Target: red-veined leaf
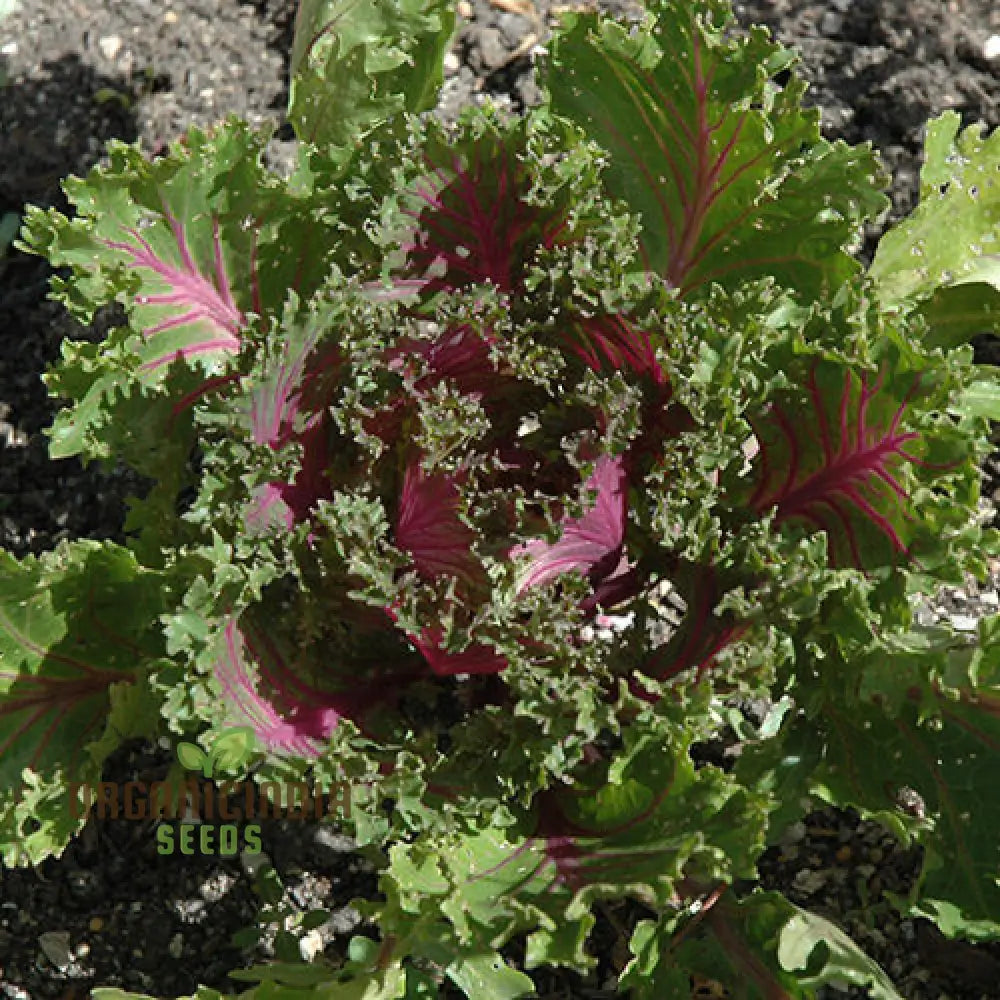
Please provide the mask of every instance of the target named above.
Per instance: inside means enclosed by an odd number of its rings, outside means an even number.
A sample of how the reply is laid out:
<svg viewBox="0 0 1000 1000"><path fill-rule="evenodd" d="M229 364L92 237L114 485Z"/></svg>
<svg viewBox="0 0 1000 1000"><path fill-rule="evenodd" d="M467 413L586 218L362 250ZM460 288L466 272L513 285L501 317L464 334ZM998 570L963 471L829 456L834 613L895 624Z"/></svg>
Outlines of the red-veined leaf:
<svg viewBox="0 0 1000 1000"><path fill-rule="evenodd" d="M160 574L141 569L130 552L118 547L82 541L43 556L18 562L6 553L0 553L0 776L5 787L19 786L21 770L26 767L47 772L79 766L84 747L102 736L108 710L110 685L134 682L137 672L163 652L162 637L155 621L167 602Z"/></svg>
<svg viewBox="0 0 1000 1000"><path fill-rule="evenodd" d="M804 296L815 297L857 271L857 263L839 249L856 236L860 215L878 212L886 201L870 184L878 166L870 152L820 140L817 114L800 106L804 85L794 80L780 89L768 79L792 64L791 54L774 45L760 29L738 38L715 22L727 18L720 4L661 0L650 7L656 27L628 32L624 26L581 15L555 44L547 79L556 113L568 117L611 154L604 177L610 195L621 198L642 218L641 247L646 268L659 274L686 295L716 280L728 286L753 277L770 276Z"/></svg>
<svg viewBox="0 0 1000 1000"><path fill-rule="evenodd" d="M915 431L902 429L911 395L919 389L919 377L913 376L908 393L898 397L886 383L885 374L856 376L844 366L817 362L807 377L804 391L774 399L767 411L751 420L760 450L755 460L755 485L748 504L757 513L774 509L777 523L796 522L826 533L831 563L866 569L903 556L909 558L910 494L901 478L905 465L919 461L907 448L921 436Z"/></svg>

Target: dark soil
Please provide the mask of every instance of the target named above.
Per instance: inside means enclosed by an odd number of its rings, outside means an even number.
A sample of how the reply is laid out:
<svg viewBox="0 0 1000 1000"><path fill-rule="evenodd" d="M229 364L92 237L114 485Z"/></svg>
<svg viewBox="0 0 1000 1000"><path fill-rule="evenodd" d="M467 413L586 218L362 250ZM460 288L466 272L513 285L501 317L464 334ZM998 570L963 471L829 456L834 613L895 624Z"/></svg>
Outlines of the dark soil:
<svg viewBox="0 0 1000 1000"><path fill-rule="evenodd" d="M229 113L281 127L294 0L21 0L21 11L0 24L0 59L9 79L0 104L0 220L29 203L64 206L59 179L98 163L107 139L139 140L152 155L192 124L207 126ZM232 944L231 934L252 923L266 892L241 860L157 855L151 827L126 821L92 822L62 857L30 870L0 870L0 998L82 997L95 984L172 996L193 991L197 983L228 988L227 969L267 957L273 945ZM893 175L893 216L909 210L915 202L922 130L927 118L951 107L971 121L1000 125L1000 61L986 59L985 40L1000 31L1000 8L991 0L758 0L737 5L740 21L768 24L785 43L798 47L828 137L874 143ZM75 460L49 462L43 433L55 410L39 380L65 338L101 337L102 329L83 330L45 297L51 272L43 261L0 246L0 545L18 555L48 549L65 537L120 538L124 504L134 480L123 470L83 469ZM901 919L888 903L885 891L905 892L919 860L900 850L880 828L848 813L828 811L795 826L761 864L764 885L783 888L795 902L834 918L886 967L906 998L1000 999L1000 948L947 942L926 922ZM488 92L517 112L538 101L529 36L544 42L550 0L462 0L461 20L441 105L445 118ZM369 865L329 828L285 821L265 828L264 850L283 877L286 902L299 912L323 906L331 915L309 938L310 950L339 956L358 918L346 904L354 896L372 897L376 887ZM592 943L603 962L596 976L538 976L541 996L609 997L629 914L606 909ZM124 748L107 766L109 781L161 775L170 761L160 747ZM290 143L278 140L271 145L275 164L287 163ZM637 6L618 1L601 5L626 17Z"/></svg>

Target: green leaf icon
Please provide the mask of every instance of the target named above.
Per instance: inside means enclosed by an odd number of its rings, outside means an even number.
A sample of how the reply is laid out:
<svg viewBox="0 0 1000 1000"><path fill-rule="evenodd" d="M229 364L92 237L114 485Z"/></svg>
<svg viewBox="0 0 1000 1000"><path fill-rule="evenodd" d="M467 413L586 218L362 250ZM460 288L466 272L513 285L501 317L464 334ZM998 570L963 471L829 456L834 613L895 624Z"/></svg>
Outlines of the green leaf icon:
<svg viewBox="0 0 1000 1000"><path fill-rule="evenodd" d="M253 729L249 726L232 728L223 733L213 742L211 750L211 758L217 768L228 771L236 771L246 763L254 751L255 742Z"/></svg>
<svg viewBox="0 0 1000 1000"><path fill-rule="evenodd" d="M206 777L211 777L211 763L208 757L202 749L196 745L188 742L180 742L177 747L178 759L182 766L189 770L202 769Z"/></svg>

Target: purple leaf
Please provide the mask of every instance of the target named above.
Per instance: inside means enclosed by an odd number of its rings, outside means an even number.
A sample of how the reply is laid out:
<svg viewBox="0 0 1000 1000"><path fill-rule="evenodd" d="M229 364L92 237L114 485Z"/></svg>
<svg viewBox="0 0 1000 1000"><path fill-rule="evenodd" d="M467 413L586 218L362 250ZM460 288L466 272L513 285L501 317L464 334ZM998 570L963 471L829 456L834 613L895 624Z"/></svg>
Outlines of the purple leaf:
<svg viewBox="0 0 1000 1000"><path fill-rule="evenodd" d="M803 393L774 401L766 412L751 420L758 443L755 488L747 503L758 514L774 508L777 524L795 522L826 533L831 564L868 568L909 554L910 495L899 478L906 463L920 463L905 447L920 437L916 432L900 429L910 398L920 385L917 377L901 400L884 387L884 374L858 378L841 365L815 364L807 378Z"/></svg>
<svg viewBox="0 0 1000 1000"><path fill-rule="evenodd" d="M408 467L405 475L395 530L395 540L398 547L409 554L418 573L428 579L449 575L468 585L482 582L484 575L483 567L472 551L475 534L459 517L460 495L456 479L444 474L426 474L416 459ZM440 675L498 673L507 666L505 658L489 647L474 642L462 652L452 653L443 648L443 629L428 624L419 634L407 633L407 637L420 652L433 673ZM396 620L395 608L386 608L390 618Z"/></svg>
<svg viewBox="0 0 1000 1000"><path fill-rule="evenodd" d="M563 209L530 204L525 198L530 188L530 173L519 160L519 137L503 139L488 133L475 143L429 142L425 156L426 173L411 185L405 198L404 214L412 221L411 232L402 244L408 260L403 278L423 278L426 295L491 281L502 292L512 292L520 283L523 271L537 246L552 246L568 221Z"/></svg>
<svg viewBox="0 0 1000 1000"><path fill-rule="evenodd" d="M275 524L290 529L293 525L307 519L318 501L332 497L332 488L326 475L329 462L328 445L328 422L324 394L329 394L326 379L336 372L342 360L338 348L315 351L321 332L319 326L310 326L305 329L292 328L282 342L282 354L279 362L251 394L249 414L251 432L254 442L280 448L295 441L303 447L299 470L292 483L271 482L258 489L246 518L248 528L256 531ZM295 421L300 411L307 408L312 415L297 429Z"/></svg>
<svg viewBox="0 0 1000 1000"><path fill-rule="evenodd" d="M270 482L258 489L246 514L246 525L249 530L262 531L274 526L289 529L309 518L318 501L332 498L332 488L326 474L329 459L327 443L328 431L326 420L321 417L310 421L309 425L296 439L303 449L299 471L292 482Z"/></svg>
<svg viewBox="0 0 1000 1000"><path fill-rule="evenodd" d="M582 359L587 366L596 372L628 370L638 376L648 376L656 386L666 385L666 376L657 360L649 334L636 328L624 317L612 314L602 316L581 318L574 321L564 341L568 349Z"/></svg>
<svg viewBox="0 0 1000 1000"><path fill-rule="evenodd" d="M449 329L432 341L404 341L389 352L389 366L403 362L408 356L420 358L428 368L428 372L416 381L417 392L427 392L443 380L451 381L462 393L481 397L493 395L503 380L498 378L497 368L490 356L490 345L495 338L485 338L466 323Z"/></svg>
<svg viewBox="0 0 1000 1000"><path fill-rule="evenodd" d="M396 545L410 555L418 572L427 578L448 575L469 581L480 578L483 570L470 548L476 534L459 518L460 500L458 486L453 478L444 474L428 475L420 468L419 461L413 461L406 470L395 530Z"/></svg>
<svg viewBox="0 0 1000 1000"><path fill-rule="evenodd" d="M163 214L171 238L167 238L162 223L143 232L132 226L123 227L126 239L100 241L108 248L120 252L140 279L140 291L135 300L145 344L142 369L148 371L162 367L176 358L218 353L229 354L239 350L240 334L245 318L234 297L230 272L217 218L211 220L211 250L198 261L194 258L184 226L164 203ZM153 228L158 238L153 245Z"/></svg>
<svg viewBox="0 0 1000 1000"><path fill-rule="evenodd" d="M331 693L305 683L294 671L274 640L245 617L241 621L231 618L225 627L219 653L214 664L214 676L221 686L231 725L250 725L254 730L258 744L269 751L313 758L319 754L342 718L349 718L362 728L365 715L380 702L392 696L394 688L383 683L362 683L354 685L350 691Z"/></svg>
<svg viewBox="0 0 1000 1000"><path fill-rule="evenodd" d="M711 567L695 566L678 568L673 575L673 581L684 598L687 609L677 632L665 643L654 651L641 668L641 672L660 681L668 680L688 670L696 670L699 677L710 668L716 656L729 645L743 636L750 629L748 624L736 621L730 616L719 616L714 612L724 593L715 570ZM645 692L637 678L632 689L638 696L656 700Z"/></svg>
<svg viewBox="0 0 1000 1000"><path fill-rule="evenodd" d="M540 540L534 540L515 547L509 553L511 557L526 556L530 558L519 580L519 591L545 584L570 571L581 571L597 582L617 577L625 572L624 549L627 497L627 478L623 459L602 456L585 484L585 490L597 492L591 508L579 519L563 518L561 538L553 544Z"/></svg>
<svg viewBox="0 0 1000 1000"><path fill-rule="evenodd" d="M434 674L441 676L460 674L484 675L502 672L508 666L505 657L489 646L476 643L469 645L465 650L455 653L449 652L442 647L443 629L430 626L423 629L419 636L409 636L411 641L421 653Z"/></svg>

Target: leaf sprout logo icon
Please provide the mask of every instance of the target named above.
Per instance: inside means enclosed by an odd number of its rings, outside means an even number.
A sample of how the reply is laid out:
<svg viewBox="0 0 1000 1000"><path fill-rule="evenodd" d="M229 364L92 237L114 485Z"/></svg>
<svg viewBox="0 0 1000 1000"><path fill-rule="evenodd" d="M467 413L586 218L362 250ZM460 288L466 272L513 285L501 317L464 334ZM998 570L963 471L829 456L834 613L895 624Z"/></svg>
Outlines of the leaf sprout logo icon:
<svg viewBox="0 0 1000 1000"><path fill-rule="evenodd" d="M185 769L192 770L200 769L205 779L211 779L219 771L234 773L240 770L251 758L255 749L255 738L253 729L248 726L230 728L222 732L212 743L208 753L198 745L188 742L180 742L177 747L178 760Z"/></svg>

